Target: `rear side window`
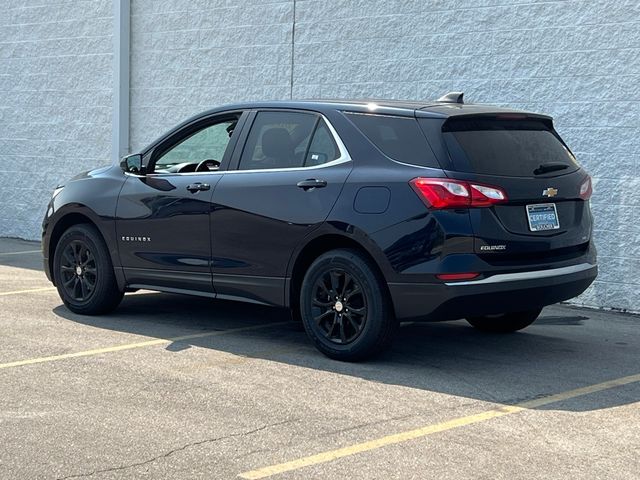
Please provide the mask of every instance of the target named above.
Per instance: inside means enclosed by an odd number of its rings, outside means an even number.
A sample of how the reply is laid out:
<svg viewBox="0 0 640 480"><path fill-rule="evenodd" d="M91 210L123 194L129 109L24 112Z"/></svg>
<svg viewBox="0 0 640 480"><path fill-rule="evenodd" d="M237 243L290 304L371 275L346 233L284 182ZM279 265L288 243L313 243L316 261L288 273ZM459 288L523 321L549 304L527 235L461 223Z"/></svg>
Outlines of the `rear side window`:
<svg viewBox="0 0 640 480"><path fill-rule="evenodd" d="M457 171L489 175L529 177L545 173L562 174L577 170L578 165L574 157L551 126L550 121L527 118L517 119L493 117L477 117L475 118L452 118L443 123L442 132L451 160L453 169Z"/></svg>
<svg viewBox="0 0 640 480"><path fill-rule="evenodd" d="M435 167L440 168L430 147L415 118L411 117L393 116L372 114L346 113L347 116L355 125L383 154L392 159L401 162L420 166Z"/></svg>
<svg viewBox="0 0 640 480"><path fill-rule="evenodd" d="M317 126L306 155L303 166L311 166L318 165L338 159L340 155L339 150L335 142L334 138L324 120L320 120Z"/></svg>

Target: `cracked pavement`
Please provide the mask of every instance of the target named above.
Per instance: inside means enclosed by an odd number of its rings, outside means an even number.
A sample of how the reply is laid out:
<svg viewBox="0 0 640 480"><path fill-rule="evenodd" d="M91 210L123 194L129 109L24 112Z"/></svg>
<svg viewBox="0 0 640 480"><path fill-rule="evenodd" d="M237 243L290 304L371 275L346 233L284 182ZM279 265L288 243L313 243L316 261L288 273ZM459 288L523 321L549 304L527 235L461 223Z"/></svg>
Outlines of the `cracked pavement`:
<svg viewBox="0 0 640 480"><path fill-rule="evenodd" d="M131 463L130 464L107 468L100 470L96 470L86 473L73 474L56 479L59 480L66 480L76 478L85 478L100 474L119 472L130 469L144 466L162 459L166 459L175 453L183 451L189 448L219 441L235 437L241 437L253 434L269 428L290 423L292 421L282 421L259 427L248 431L235 433L219 437L192 442L173 449L144 461Z"/></svg>
<svg viewBox="0 0 640 480"><path fill-rule="evenodd" d="M489 409L640 373L640 317L559 306L547 308L538 322L522 333L508 336L482 335L461 322L403 325L393 351L369 363L349 364L327 360L312 347L301 330L292 324L268 325L288 318L282 310L148 292L127 295L120 309L105 317L80 317L65 310L54 290L39 290L30 293L0 296L0 364L212 331L267 325L263 328L0 369L0 479L146 478L233 479L243 472L481 412ZM634 383L284 473L273 479L403 479L482 478L493 479L640 478L640 384ZM0 239L0 293L49 287L36 254L2 256L2 252L34 250L34 243Z"/></svg>

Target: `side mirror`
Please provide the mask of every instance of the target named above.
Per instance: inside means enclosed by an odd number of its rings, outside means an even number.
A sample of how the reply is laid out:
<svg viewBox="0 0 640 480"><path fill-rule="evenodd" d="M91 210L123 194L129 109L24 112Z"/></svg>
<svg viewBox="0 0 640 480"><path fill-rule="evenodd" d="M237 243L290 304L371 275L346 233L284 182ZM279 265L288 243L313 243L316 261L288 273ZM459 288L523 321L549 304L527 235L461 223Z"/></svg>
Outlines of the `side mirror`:
<svg viewBox="0 0 640 480"><path fill-rule="evenodd" d="M140 175L144 175L144 167L142 163L142 156L139 154L133 154L125 157L121 160L120 165L121 169L125 172Z"/></svg>

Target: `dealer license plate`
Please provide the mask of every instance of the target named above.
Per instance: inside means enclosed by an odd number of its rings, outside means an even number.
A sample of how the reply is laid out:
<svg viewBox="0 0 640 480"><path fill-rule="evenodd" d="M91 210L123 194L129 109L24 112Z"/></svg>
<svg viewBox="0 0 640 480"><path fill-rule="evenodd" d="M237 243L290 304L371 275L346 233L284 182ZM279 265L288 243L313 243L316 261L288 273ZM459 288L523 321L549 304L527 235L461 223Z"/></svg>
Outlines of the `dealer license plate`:
<svg viewBox="0 0 640 480"><path fill-rule="evenodd" d="M546 204L539 204L527 205L526 208L530 231L543 231L559 229L559 221L556 206L554 203L548 203Z"/></svg>

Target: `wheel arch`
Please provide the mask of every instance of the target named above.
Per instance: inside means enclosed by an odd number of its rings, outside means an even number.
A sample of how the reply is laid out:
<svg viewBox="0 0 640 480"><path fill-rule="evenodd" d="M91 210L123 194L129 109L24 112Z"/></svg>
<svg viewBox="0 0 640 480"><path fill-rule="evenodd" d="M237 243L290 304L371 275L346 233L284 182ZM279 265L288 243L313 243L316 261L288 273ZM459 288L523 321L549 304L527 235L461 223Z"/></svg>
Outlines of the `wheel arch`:
<svg viewBox="0 0 640 480"><path fill-rule="evenodd" d="M119 288L123 289L125 285L125 281L123 276L119 267L119 261L115 244L117 242L110 242L109 237L100 225L99 217L87 207L83 206L75 206L75 207L59 211L55 219L52 223L51 233L48 236L48 240L44 246L44 250L47 256L48 268L51 273L51 281L55 284L53 272L53 264L56 248L59 240L66 230L75 225L84 224L88 224L94 227L102 237L108 247Z"/></svg>
<svg viewBox="0 0 640 480"><path fill-rule="evenodd" d="M389 291L384 272L375 256L364 244L353 237L338 233L324 233L307 242L299 251L291 263L291 268L285 292L285 305L291 309L294 319L299 319L299 296L304 275L313 261L321 255L331 250L340 249L351 249L356 250L363 254L371 263L383 282L383 287L387 294L390 302L392 300Z"/></svg>

